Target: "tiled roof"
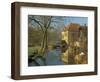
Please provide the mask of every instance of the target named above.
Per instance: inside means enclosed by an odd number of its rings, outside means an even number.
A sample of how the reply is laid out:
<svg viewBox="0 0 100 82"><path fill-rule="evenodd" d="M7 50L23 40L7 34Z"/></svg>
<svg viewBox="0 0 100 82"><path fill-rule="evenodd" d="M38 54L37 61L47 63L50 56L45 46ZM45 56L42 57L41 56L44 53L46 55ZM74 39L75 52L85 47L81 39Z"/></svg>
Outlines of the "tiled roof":
<svg viewBox="0 0 100 82"><path fill-rule="evenodd" d="M73 31L79 31L80 27L80 25L75 23L70 23L66 28L66 30Z"/></svg>

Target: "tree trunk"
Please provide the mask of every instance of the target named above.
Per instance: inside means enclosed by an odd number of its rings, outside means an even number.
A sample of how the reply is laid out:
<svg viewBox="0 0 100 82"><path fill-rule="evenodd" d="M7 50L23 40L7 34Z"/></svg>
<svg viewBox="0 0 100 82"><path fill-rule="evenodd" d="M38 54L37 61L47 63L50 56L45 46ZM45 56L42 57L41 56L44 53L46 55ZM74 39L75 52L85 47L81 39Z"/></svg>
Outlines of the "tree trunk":
<svg viewBox="0 0 100 82"><path fill-rule="evenodd" d="M41 43L41 47L39 53L40 55L44 56L46 52L47 46L48 48L47 41L48 43L47 38L47 28L43 34L43 39Z"/></svg>

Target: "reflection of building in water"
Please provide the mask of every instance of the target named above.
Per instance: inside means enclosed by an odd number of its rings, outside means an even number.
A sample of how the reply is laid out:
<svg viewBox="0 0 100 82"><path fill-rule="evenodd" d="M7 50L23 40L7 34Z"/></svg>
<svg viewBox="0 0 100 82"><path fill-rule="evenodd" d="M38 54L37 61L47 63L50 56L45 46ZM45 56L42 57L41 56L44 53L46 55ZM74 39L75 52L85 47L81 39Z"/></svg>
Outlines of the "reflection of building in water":
<svg viewBox="0 0 100 82"><path fill-rule="evenodd" d="M63 53L62 57L62 61L66 63L72 64L76 63L76 59L80 59L78 58L82 56L78 56L77 55L80 55L80 53L84 53L86 56L87 52L87 30L86 26L81 26L78 24L72 23L70 24L66 27L64 27L64 29L62 33L62 40L63 40L69 45L68 48L69 49L65 49L67 50ZM76 56L77 56L78 57L74 57ZM86 60L86 57L85 58Z"/></svg>

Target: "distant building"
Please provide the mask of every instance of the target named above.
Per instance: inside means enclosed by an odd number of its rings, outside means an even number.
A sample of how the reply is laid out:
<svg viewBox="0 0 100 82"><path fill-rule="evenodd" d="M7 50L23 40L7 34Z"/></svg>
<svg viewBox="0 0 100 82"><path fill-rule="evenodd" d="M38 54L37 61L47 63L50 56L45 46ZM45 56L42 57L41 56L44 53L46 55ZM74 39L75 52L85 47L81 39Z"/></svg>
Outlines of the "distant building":
<svg viewBox="0 0 100 82"><path fill-rule="evenodd" d="M77 41L79 38L80 29L80 25L78 24L72 23L67 26L63 28L65 29L62 31L62 40L64 40L68 43L71 41Z"/></svg>
<svg viewBox="0 0 100 82"><path fill-rule="evenodd" d="M74 23L70 23L68 26L64 27L64 29L62 33L61 32L62 36L62 40L65 40L66 42L69 46L69 48L67 49L65 53L64 52L62 57L64 58L62 58L64 62L69 63L71 63L71 65L74 61L75 56L80 53L82 52L86 53L87 47L87 29L85 24L85 26L81 26L78 24Z"/></svg>

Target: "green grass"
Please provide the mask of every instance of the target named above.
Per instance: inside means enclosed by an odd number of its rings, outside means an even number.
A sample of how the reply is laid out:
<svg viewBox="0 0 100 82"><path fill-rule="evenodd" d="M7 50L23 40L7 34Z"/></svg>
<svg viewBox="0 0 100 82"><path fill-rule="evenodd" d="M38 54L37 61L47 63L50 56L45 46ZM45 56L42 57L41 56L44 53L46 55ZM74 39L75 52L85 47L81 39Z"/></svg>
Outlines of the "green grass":
<svg viewBox="0 0 100 82"><path fill-rule="evenodd" d="M34 55L32 54L40 49L40 46L36 46L34 47L28 47L28 54L29 56Z"/></svg>

